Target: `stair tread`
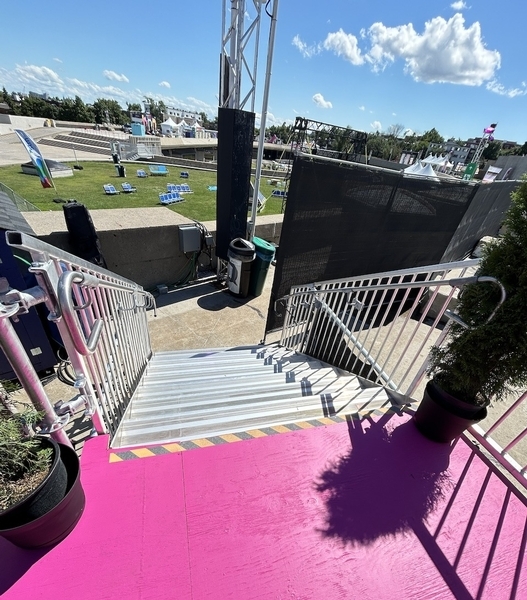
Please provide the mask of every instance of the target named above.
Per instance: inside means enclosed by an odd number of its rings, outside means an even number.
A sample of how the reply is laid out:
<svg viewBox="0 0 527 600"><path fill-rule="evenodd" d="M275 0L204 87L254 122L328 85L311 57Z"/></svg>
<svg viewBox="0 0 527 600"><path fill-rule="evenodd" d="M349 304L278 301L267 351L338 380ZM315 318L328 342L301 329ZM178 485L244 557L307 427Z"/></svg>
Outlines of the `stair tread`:
<svg viewBox="0 0 527 600"><path fill-rule="evenodd" d="M161 423L143 424L143 427L126 428L120 431L112 443L112 447L123 447L151 443L167 443L171 441L183 441L211 437L254 429L263 428L306 420L328 417L319 401L319 406L315 408L305 408L292 406L287 409L277 411L273 414L254 412L249 415L239 415L240 418L234 421L231 414L207 419L200 419L186 423L167 421ZM355 412L367 404L371 410L384 404L390 400L384 390L368 388L368 393L358 398L345 409L336 412L342 416Z"/></svg>

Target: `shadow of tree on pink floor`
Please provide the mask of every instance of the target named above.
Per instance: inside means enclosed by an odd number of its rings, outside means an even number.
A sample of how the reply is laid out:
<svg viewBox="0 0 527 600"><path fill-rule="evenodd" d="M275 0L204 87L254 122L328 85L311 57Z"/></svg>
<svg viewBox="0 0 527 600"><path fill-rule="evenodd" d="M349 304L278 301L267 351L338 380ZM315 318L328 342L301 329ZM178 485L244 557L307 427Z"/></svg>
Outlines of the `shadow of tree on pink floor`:
<svg viewBox="0 0 527 600"><path fill-rule="evenodd" d="M448 470L451 445L432 442L424 438L410 420L392 429L390 421L394 415L386 415L379 420L366 419L348 420L351 449L323 472L316 483L316 488L323 496L326 509L326 522L321 532L322 536L339 539L345 545L369 545L379 539L414 530L416 525L422 525L438 503L453 486Z"/></svg>

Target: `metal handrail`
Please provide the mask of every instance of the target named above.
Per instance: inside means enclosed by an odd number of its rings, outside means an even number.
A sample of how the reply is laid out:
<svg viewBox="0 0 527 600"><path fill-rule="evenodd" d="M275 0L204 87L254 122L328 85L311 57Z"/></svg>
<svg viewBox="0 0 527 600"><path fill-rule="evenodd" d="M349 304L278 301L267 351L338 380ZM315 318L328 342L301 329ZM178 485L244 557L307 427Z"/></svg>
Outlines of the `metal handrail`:
<svg viewBox="0 0 527 600"><path fill-rule="evenodd" d="M114 434L152 355L146 312L150 308L155 308L155 302L152 296L140 286L134 282L23 233L6 231L7 244L30 252L33 261L29 270L33 273L42 292L42 299L49 311L48 319L56 324L75 375L75 386L85 404L87 413L91 416L97 432Z"/></svg>

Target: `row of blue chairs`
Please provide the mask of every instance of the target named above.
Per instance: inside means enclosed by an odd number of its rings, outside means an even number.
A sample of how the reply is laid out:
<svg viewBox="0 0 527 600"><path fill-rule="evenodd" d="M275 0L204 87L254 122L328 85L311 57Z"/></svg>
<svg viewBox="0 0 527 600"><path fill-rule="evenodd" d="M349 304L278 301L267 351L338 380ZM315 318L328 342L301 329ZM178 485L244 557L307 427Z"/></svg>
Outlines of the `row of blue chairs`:
<svg viewBox="0 0 527 600"><path fill-rule="evenodd" d="M285 191L274 189L271 195L275 197L287 198L287 194Z"/></svg>
<svg viewBox="0 0 527 600"><path fill-rule="evenodd" d="M121 192L115 188L113 184L104 184L103 187L104 190L107 195L117 195ZM132 193L138 190L130 184L126 182L121 184L122 190L125 193Z"/></svg>
<svg viewBox="0 0 527 600"><path fill-rule="evenodd" d="M165 193L159 193L160 204L167 205L172 204L184 201L184 199L179 193L175 192L169 192Z"/></svg>
<svg viewBox="0 0 527 600"><path fill-rule="evenodd" d="M170 192L176 192L181 194L192 193L193 193L189 185L187 184L173 184L169 183L168 185L167 183L167 191Z"/></svg>

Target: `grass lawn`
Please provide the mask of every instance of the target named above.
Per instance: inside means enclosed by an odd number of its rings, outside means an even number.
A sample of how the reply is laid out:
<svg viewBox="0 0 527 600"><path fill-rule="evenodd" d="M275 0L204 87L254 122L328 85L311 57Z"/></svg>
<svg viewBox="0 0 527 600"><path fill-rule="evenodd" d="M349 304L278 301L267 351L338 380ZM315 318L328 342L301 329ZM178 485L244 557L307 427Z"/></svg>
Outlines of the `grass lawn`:
<svg viewBox="0 0 527 600"><path fill-rule="evenodd" d="M181 168L168 166L169 176L150 176L146 178L138 178L136 172L138 168L148 171L148 164L125 164L127 178L119 178L112 162L93 162L89 161L80 163L84 170L74 170L74 177L54 179L57 190L42 188L38 177L24 174L19 165L0 167L0 181L41 210L62 210L62 204L54 202L53 198L74 199L83 204L89 209L97 209L160 206L158 193L167 192L166 183L188 183L194 193L185 195L185 201L168 207L188 218L200 221L216 220L216 193L208 190L208 186L216 185L216 172L189 169L189 179L179 179ZM280 214L282 205L281 198L270 198L273 188L266 179L261 179L261 192L268 198L265 208L260 214ZM138 189L136 193L111 196L104 194L103 184L111 183L121 191L121 182L128 182ZM72 167L74 163L65 163Z"/></svg>

